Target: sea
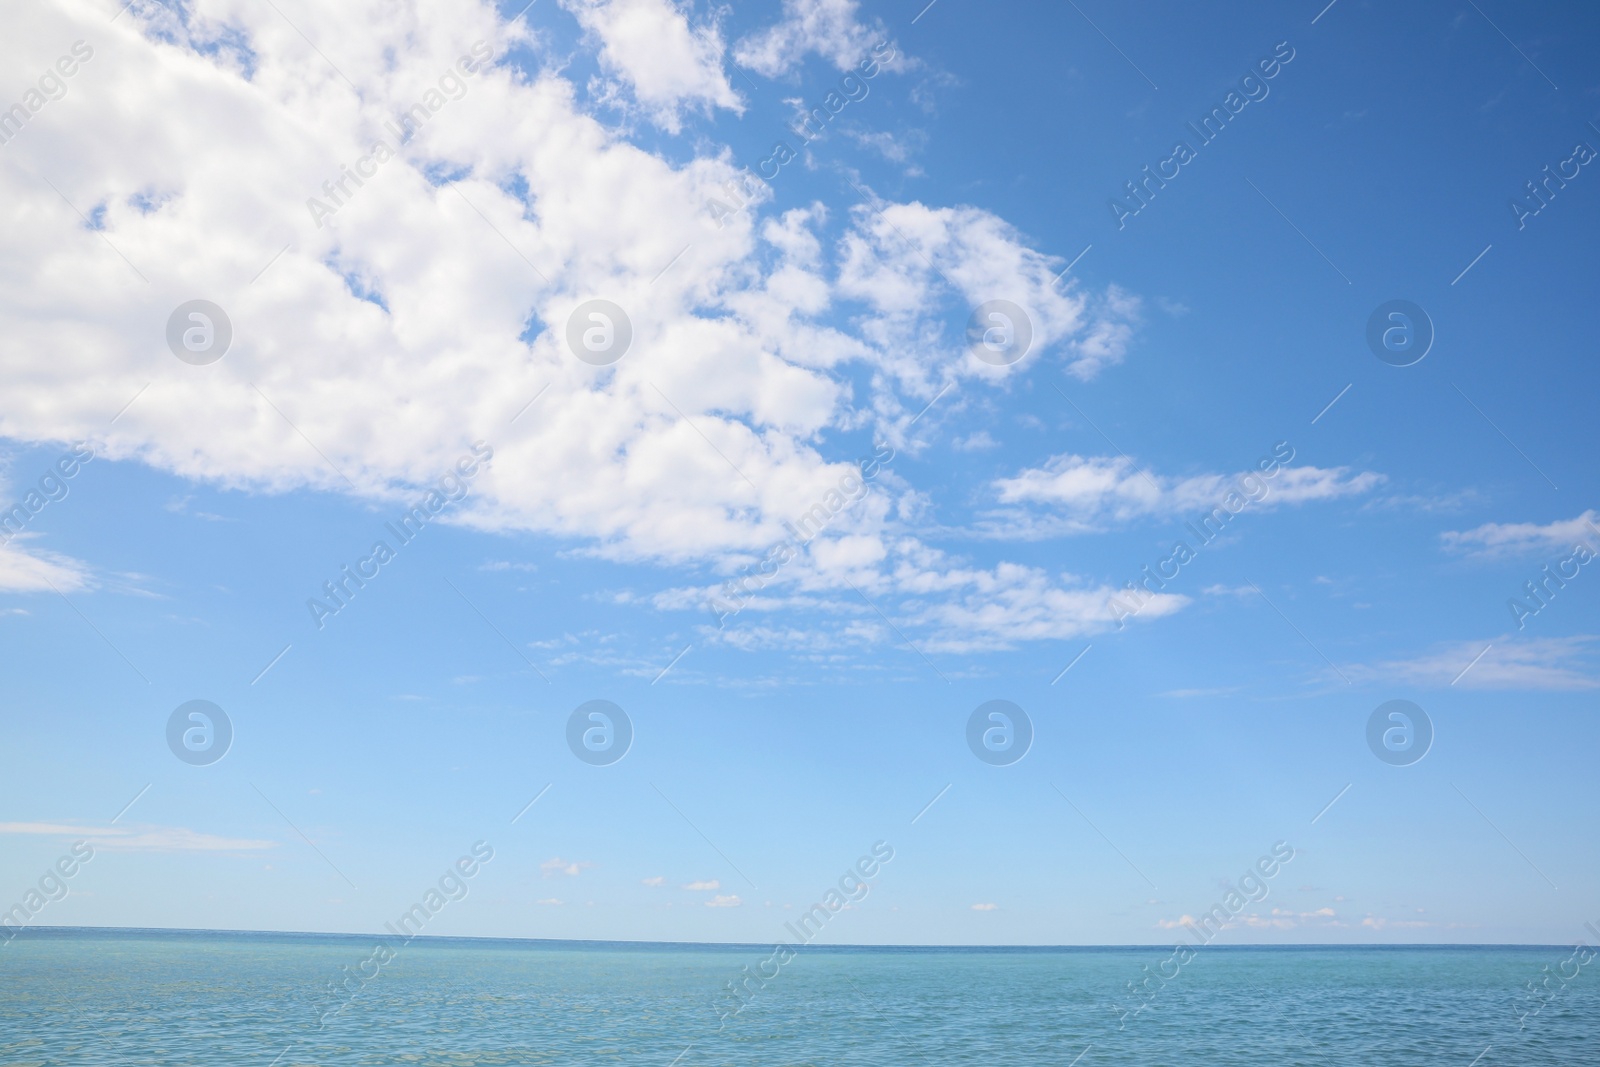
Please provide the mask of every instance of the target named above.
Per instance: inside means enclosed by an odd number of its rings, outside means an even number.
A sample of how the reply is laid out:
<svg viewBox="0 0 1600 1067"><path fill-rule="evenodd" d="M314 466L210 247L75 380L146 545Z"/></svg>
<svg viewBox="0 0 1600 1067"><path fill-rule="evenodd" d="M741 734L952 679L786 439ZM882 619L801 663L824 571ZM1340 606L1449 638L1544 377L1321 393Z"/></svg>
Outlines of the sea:
<svg viewBox="0 0 1600 1067"><path fill-rule="evenodd" d="M771 946L420 938L404 942L364 935L30 928L0 946L0 1065L297 1067L301 1065L639 1065L643 1067L901 1065L1244 1065L1489 1067L1600 1064L1600 959L1570 946L1205 947L1180 960L1169 947L958 948L803 947L791 957L775 955Z"/></svg>

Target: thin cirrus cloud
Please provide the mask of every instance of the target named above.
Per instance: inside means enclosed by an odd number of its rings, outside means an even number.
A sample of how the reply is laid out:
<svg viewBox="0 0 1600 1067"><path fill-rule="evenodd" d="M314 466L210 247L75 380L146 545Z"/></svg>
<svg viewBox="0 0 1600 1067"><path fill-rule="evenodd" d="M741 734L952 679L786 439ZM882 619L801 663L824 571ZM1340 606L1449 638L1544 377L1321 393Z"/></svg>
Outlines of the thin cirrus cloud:
<svg viewBox="0 0 1600 1067"><path fill-rule="evenodd" d="M1584 544L1593 551L1600 533L1597 523L1600 516L1590 508L1577 516L1544 524L1532 523L1487 523L1466 531L1447 531L1441 534L1441 541L1447 550L1475 557L1509 557L1571 552L1577 544Z"/></svg>
<svg viewBox="0 0 1600 1067"><path fill-rule="evenodd" d="M65 823L7 822L0 824L0 835L37 835L85 840L94 847L113 851L136 852L253 852L279 847L276 841L218 836L180 827L154 826L83 826Z"/></svg>
<svg viewBox="0 0 1600 1067"><path fill-rule="evenodd" d="M81 561L56 553L41 549L28 550L20 537L8 543L0 546L0 592L19 593L59 591L65 593L89 587L93 582L88 566Z"/></svg>
<svg viewBox="0 0 1600 1067"><path fill-rule="evenodd" d="M1413 657L1340 667L1350 681L1401 683L1434 688L1506 689L1576 691L1600 688L1600 638L1594 635L1536 638L1503 637L1446 643Z"/></svg>
<svg viewBox="0 0 1600 1067"><path fill-rule="evenodd" d="M1189 515L1203 515L1223 506L1230 494L1249 502L1248 507L1267 507L1338 499L1366 494L1386 480L1376 472L1358 472L1347 467L1283 466L1266 478L1258 470L1229 475L1211 473L1181 477L1166 476L1141 468L1130 457L1063 454L1052 457L1043 464L997 480L993 487L1000 504L1043 508L1043 515L1000 514L989 518L987 528L996 535L1041 536L1089 532L1147 517L1171 519Z"/></svg>
<svg viewBox="0 0 1600 1067"><path fill-rule="evenodd" d="M585 870L596 866L591 861L569 861L557 856L540 863L540 870L543 877L548 878L558 875L576 877Z"/></svg>

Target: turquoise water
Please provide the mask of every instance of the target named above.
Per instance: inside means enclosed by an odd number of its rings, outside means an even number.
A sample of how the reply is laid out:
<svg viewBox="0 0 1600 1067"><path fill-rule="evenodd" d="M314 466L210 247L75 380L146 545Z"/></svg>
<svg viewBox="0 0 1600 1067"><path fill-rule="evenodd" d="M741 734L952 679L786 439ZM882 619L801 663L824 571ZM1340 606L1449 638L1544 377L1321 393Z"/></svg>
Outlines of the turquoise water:
<svg viewBox="0 0 1600 1067"><path fill-rule="evenodd" d="M1153 981L1142 1012L1127 987L1169 958L1170 948L1001 950L805 948L726 1020L725 985L770 956L771 947L635 945L440 939L401 944L345 1006L328 986L373 957L374 937L158 932L31 930L0 948L0 1065L381 1065L565 1064L724 1065L1072 1064L1089 1067L1112 1064L1435 1065L1484 1067L1600 1063L1600 958L1580 966L1569 947L1202 949L1168 982ZM1537 1014L1526 987L1560 971Z"/></svg>

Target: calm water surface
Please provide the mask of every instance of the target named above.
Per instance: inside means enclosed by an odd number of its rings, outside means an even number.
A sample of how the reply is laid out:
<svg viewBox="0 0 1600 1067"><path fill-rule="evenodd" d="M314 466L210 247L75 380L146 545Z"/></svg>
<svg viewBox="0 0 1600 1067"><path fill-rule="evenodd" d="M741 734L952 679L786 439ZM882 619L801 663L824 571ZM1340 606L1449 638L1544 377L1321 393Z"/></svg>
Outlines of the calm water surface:
<svg viewBox="0 0 1600 1067"><path fill-rule="evenodd" d="M962 950L804 949L725 1023L726 985L770 956L771 947L665 946L437 939L390 944L397 950L351 997L332 988L373 958L374 937L156 932L32 930L0 948L0 1064L8 1065L490 1065L642 1064L656 1067L943 1064L1026 1065L1110 1064L1435 1065L1477 1067L1600 1064L1600 958L1581 968L1570 961L1541 1009L1526 987L1559 970L1572 948L1259 949L1207 947L1165 984L1152 980L1144 1010L1127 986L1156 971L1171 949Z"/></svg>

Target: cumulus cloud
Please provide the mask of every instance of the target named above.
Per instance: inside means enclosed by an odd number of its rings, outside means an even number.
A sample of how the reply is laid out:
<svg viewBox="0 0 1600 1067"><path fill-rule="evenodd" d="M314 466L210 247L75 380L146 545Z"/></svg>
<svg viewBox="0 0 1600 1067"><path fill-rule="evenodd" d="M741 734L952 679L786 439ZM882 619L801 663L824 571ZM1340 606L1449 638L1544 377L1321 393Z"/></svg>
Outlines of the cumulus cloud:
<svg viewBox="0 0 1600 1067"><path fill-rule="evenodd" d="M1547 524L1527 523L1487 523L1466 531L1447 531L1439 535L1446 549L1473 556L1488 557L1522 556L1570 552L1577 543L1593 546L1600 531L1596 524L1600 515L1590 508L1574 518L1553 521Z"/></svg>
<svg viewBox="0 0 1600 1067"><path fill-rule="evenodd" d="M998 905L994 903L974 903L969 908L974 911L984 912L997 910Z"/></svg>
<svg viewBox="0 0 1600 1067"><path fill-rule="evenodd" d="M681 130L680 112L685 106L708 113L715 107L742 113L745 108L722 70L724 44L716 25L690 26L686 12L669 0L560 0L563 7L572 12L586 30L599 37L601 67L625 81L652 119L675 134Z"/></svg>
<svg viewBox="0 0 1600 1067"><path fill-rule="evenodd" d="M646 886L654 888L664 887L666 880L663 876L653 876L642 879L640 883Z"/></svg>
<svg viewBox="0 0 1600 1067"><path fill-rule="evenodd" d="M736 907L741 906L743 902L737 894L731 895L718 895L705 902L706 907Z"/></svg>
<svg viewBox="0 0 1600 1067"><path fill-rule="evenodd" d="M795 68L810 54L817 54L841 71L851 68L863 58L873 44L886 39L883 24L875 19L870 26L859 21L857 0L785 0L780 21L737 42L733 53L738 64L768 77L776 78Z"/></svg>
<svg viewBox="0 0 1600 1067"><path fill-rule="evenodd" d="M1122 356L1138 315L1136 297L1055 281L1062 263L982 208L873 201L832 220L820 205L746 211L716 227L704 207L736 173L726 149L707 141L688 159L669 159L633 144L583 111L575 88L533 33L485 4L392 9L308 5L291 27L271 6L204 0L177 9L139 3L113 23L97 5L70 0L38 9L0 40L0 62L27 71L82 39L94 48L67 86L6 145L0 184L11 224L0 230L0 327L16 349L57 353L51 360L0 364L0 435L27 442L91 439L99 456L140 463L202 483L257 492L332 491L382 506L408 504L481 441L495 453L445 519L487 531L532 532L606 558L736 571L785 536L782 524L854 472L854 455L823 446L847 429L906 444L913 416L956 379L1000 390L1034 365L1087 377ZM919 491L887 477L882 486L814 542L783 579L805 594L854 596L853 583L909 627L928 626L950 647L991 645L1084 631L1093 582L998 564L982 569L929 550L908 525ZM734 107L712 71L720 43L665 0L572 1L602 59L650 107ZM1008 372L967 353L964 324L975 303L1000 298L1025 307L1035 334L1028 359ZM204 367L165 354L166 319L180 303L202 296L223 306L234 332L226 357ZM604 369L577 360L564 340L573 311L598 296L624 307L634 332L627 356ZM831 57L860 36L853 5L795 3L785 10L796 40ZM89 567L13 544L0 557L3 588L83 587ZM654 26L669 53L699 64L673 81L638 52Z"/></svg>
<svg viewBox="0 0 1600 1067"><path fill-rule="evenodd" d="M693 881L682 886L682 889L696 891L712 891L720 888L720 880L712 879L710 880L699 880Z"/></svg>

